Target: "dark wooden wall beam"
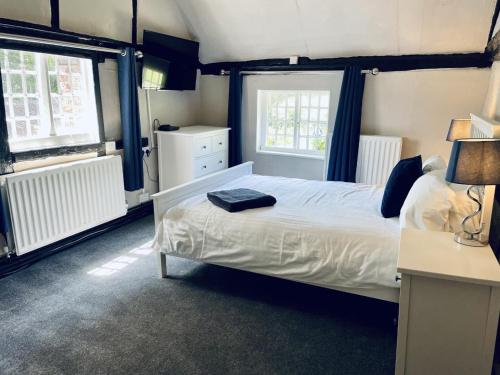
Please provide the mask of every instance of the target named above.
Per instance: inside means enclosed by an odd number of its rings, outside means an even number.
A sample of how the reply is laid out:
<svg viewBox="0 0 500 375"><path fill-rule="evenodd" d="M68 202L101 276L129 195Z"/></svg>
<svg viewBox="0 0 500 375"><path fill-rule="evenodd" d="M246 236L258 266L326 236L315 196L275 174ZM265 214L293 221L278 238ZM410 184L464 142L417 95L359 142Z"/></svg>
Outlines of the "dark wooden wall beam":
<svg viewBox="0 0 500 375"><path fill-rule="evenodd" d="M59 0L50 0L51 14L51 27L54 29L58 30L60 29L60 25L59 6Z"/></svg>
<svg viewBox="0 0 500 375"><path fill-rule="evenodd" d="M342 70L349 65L358 65L365 69L377 68L381 71L403 71L421 69L458 68L466 68L470 67L481 68L490 67L492 62L490 53L486 52L482 53L448 54L418 55L361 56L334 58L312 59L305 57L300 57L298 65L290 65L288 59L273 59L257 60L237 62L225 62L206 64L201 64L200 67L202 74L209 74L216 75L220 74L221 70L227 70L233 67L248 71L304 71L327 70Z"/></svg>
<svg viewBox="0 0 500 375"><path fill-rule="evenodd" d="M132 0L132 15L133 13L132 20L132 36L131 41L132 39L132 44L136 45L137 43L137 11L138 13L137 4L137 0Z"/></svg>
<svg viewBox="0 0 500 375"><path fill-rule="evenodd" d="M493 61L499 61L500 59L500 32L497 32L495 36L491 39L488 45L487 50L492 56Z"/></svg>
<svg viewBox="0 0 500 375"><path fill-rule="evenodd" d="M494 29L496 25L500 11L500 0L497 0L495 9L493 15L488 36L488 45L491 40L492 40L494 31Z"/></svg>

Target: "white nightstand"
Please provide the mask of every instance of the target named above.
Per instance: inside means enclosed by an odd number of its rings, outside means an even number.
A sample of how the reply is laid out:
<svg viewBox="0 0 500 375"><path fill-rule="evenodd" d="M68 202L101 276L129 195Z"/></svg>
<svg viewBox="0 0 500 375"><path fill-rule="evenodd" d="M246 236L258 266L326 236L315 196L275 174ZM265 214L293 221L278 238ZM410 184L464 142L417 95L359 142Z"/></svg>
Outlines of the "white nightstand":
<svg viewBox="0 0 500 375"><path fill-rule="evenodd" d="M417 374L490 375L491 371L500 307L500 267L490 247L468 247L455 243L451 233L423 231L406 229L402 231L398 267L401 277L396 368L396 374Z"/></svg>
<svg viewBox="0 0 500 375"><path fill-rule="evenodd" d="M159 187L160 191L188 182L196 178L227 168L228 162L228 133L230 129L226 127L200 126L189 126L187 127L182 127L178 130L169 132L157 131L158 151L159 181Z"/></svg>

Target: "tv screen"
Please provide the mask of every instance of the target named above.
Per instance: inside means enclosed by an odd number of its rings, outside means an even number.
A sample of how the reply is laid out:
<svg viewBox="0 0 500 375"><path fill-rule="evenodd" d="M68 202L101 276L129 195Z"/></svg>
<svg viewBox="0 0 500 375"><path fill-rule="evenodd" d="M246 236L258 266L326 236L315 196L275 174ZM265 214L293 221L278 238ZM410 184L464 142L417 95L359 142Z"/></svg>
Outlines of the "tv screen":
<svg viewBox="0 0 500 375"><path fill-rule="evenodd" d="M168 79L170 62L145 53L143 57L142 72L142 80L141 85L142 89L149 89L162 90L167 89L167 85Z"/></svg>
<svg viewBox="0 0 500 375"><path fill-rule="evenodd" d="M197 69L199 64L198 56L199 46L198 42L175 37L145 30L143 36L143 48L145 56L149 56L151 62L154 58L158 59L155 64L162 72L167 67L165 78L166 80L165 85L157 89L176 90L195 90L196 86ZM151 74L143 70L143 80L146 73ZM145 58L144 63L147 68L148 65Z"/></svg>

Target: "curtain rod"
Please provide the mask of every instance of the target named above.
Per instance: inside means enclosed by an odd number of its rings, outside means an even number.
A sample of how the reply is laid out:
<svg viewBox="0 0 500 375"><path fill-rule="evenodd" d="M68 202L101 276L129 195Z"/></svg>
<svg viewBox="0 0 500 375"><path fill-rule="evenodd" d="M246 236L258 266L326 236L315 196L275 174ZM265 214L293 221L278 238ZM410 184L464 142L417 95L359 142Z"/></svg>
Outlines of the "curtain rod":
<svg viewBox="0 0 500 375"><path fill-rule="evenodd" d="M0 39L16 41L55 46L96 51L98 52L113 53L124 55L126 53L124 49L119 49L96 46L86 44L82 44L70 42L51 40L52 39L38 38L34 37L3 33L0 33ZM140 56L143 54L139 51L137 51L135 56Z"/></svg>
<svg viewBox="0 0 500 375"><path fill-rule="evenodd" d="M305 71L301 70L297 71L290 71L286 70L280 71L243 71L245 70L239 72L240 74L245 75L326 75L331 74L336 71L329 70L325 71ZM362 70L360 74L367 74L376 75L381 71L377 68ZM230 71L222 69L219 74L223 76L230 74ZM342 70L337 70L340 71Z"/></svg>

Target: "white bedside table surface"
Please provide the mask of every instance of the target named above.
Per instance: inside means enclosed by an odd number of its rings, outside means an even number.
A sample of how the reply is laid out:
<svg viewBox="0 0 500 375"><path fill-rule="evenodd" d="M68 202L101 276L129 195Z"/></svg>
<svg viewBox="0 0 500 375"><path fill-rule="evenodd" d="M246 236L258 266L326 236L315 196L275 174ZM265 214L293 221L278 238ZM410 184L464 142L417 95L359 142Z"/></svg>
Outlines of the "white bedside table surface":
<svg viewBox="0 0 500 375"><path fill-rule="evenodd" d="M231 130L226 127L208 126L196 125L194 126L190 126L180 127L179 130L166 132L160 131L154 132L161 134L167 133L170 135L175 135L192 136L200 134L206 135L210 135L210 133L225 131Z"/></svg>
<svg viewBox="0 0 500 375"><path fill-rule="evenodd" d="M400 250L397 271L401 273L432 277L458 281L495 286L500 286L500 266L490 246L476 247L461 245L455 242L453 233L425 231L410 229L403 229L401 233Z"/></svg>

